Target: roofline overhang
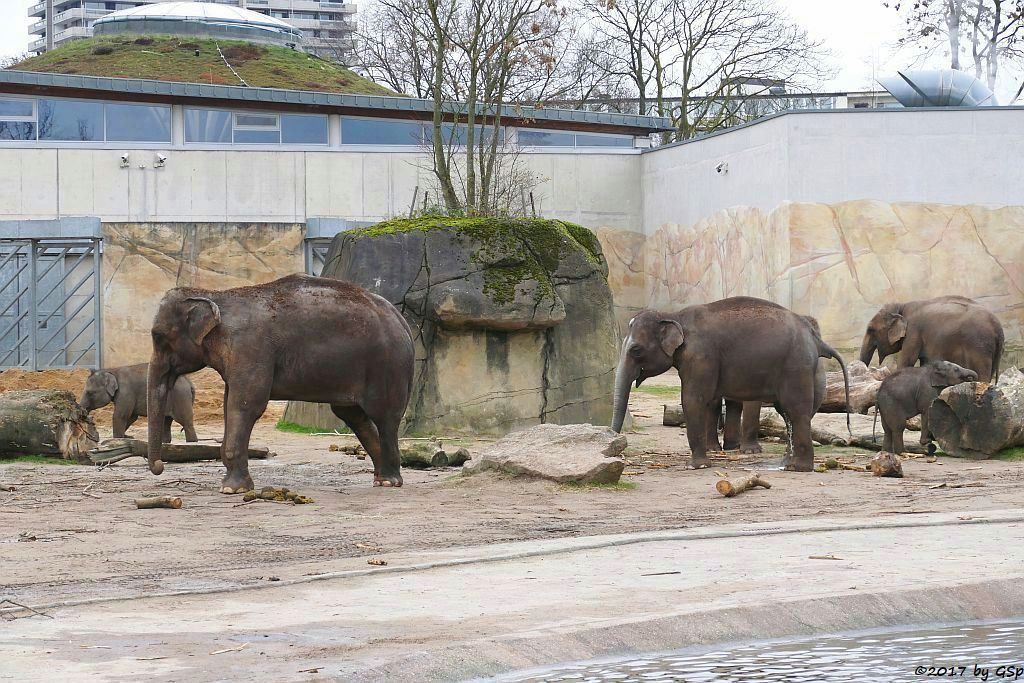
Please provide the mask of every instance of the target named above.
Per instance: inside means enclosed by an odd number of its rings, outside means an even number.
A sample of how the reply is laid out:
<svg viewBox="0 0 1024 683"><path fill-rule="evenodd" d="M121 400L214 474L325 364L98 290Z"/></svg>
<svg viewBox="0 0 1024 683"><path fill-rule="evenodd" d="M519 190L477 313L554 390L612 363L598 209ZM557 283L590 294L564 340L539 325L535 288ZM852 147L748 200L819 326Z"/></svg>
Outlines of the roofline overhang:
<svg viewBox="0 0 1024 683"><path fill-rule="evenodd" d="M0 70L0 92L4 93L161 103L327 113L424 120L433 118L433 100L396 96L381 96L175 82L139 79L87 76L11 70ZM503 105L501 117L511 125L522 125L532 127L640 135L673 130L669 118L512 105ZM465 115L468 107L462 102L444 102L444 115L447 120ZM489 118L495 114L493 106L478 106L478 114Z"/></svg>

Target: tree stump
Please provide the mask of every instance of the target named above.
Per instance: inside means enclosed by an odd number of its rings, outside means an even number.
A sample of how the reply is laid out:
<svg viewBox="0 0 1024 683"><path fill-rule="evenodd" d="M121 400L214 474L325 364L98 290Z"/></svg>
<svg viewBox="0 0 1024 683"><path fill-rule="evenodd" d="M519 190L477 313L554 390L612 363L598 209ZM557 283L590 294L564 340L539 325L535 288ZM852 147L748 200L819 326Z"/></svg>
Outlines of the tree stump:
<svg viewBox="0 0 1024 683"><path fill-rule="evenodd" d="M96 428L92 420L70 392L58 390L23 390L0 393L0 454L30 455L52 455L79 462L88 462L87 452L98 444L99 440Z"/></svg>
<svg viewBox="0 0 1024 683"><path fill-rule="evenodd" d="M902 478L904 476L900 459L896 454L882 451L870 461L870 466L873 476Z"/></svg>
<svg viewBox="0 0 1024 683"><path fill-rule="evenodd" d="M892 372L885 366L870 368L860 361L852 361L847 366L850 389L850 413L865 414L870 406L875 405L878 391L882 381ZM846 413L846 403L843 376L841 372L827 372L826 377L826 395L818 411L824 413Z"/></svg>
<svg viewBox="0 0 1024 683"><path fill-rule="evenodd" d="M944 451L952 455L977 459L988 459L1003 449L1024 445L1024 373L1014 367L1001 373L998 384L978 382L965 383L946 388L932 403L929 412L929 430Z"/></svg>

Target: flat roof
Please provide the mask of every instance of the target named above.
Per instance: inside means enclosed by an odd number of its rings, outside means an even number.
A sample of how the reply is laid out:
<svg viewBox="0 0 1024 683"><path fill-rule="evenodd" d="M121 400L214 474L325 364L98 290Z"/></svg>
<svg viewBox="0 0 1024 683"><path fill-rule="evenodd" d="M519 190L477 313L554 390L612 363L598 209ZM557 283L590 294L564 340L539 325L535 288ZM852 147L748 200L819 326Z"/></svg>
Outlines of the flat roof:
<svg viewBox="0 0 1024 683"><path fill-rule="evenodd" d="M380 96L188 83L140 79L86 76L0 69L0 92L101 99L186 103L206 106L257 107L270 109L317 110L324 112L391 118L428 119L433 115L433 100L396 96ZM626 133L641 135L674 130L669 118L565 109L504 105L500 114L512 124L534 127ZM446 102L443 109L448 116L466 114L466 104L458 102ZM482 105L477 111L487 116L494 111L490 106Z"/></svg>

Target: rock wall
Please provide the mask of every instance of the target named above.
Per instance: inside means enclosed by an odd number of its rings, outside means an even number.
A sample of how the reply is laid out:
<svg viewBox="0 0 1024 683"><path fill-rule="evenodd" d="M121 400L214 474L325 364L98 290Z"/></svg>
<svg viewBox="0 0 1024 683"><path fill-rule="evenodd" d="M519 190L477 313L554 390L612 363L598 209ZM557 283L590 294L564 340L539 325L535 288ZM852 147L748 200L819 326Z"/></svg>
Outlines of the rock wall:
<svg viewBox="0 0 1024 683"><path fill-rule="evenodd" d="M811 203L784 203L770 212L742 206L719 211L693 225L663 224L645 239L643 259L646 305L667 310L735 295L762 296L819 319L824 337L837 348L858 348L866 323L882 304L955 293L975 298L993 311L1003 323L1009 349L1020 346L1024 324L1024 206L990 207L860 200L833 204ZM626 262L610 265L612 272L633 269L638 258L630 252ZM619 258L618 250L607 250L609 258Z"/></svg>
<svg viewBox="0 0 1024 683"><path fill-rule="evenodd" d="M255 223L105 223L104 228L103 279L103 362L107 367L148 361L151 352L150 329L159 301L168 289L178 286L191 286L221 289L269 281L304 269L302 244L304 229L303 224Z"/></svg>
<svg viewBox="0 0 1024 683"><path fill-rule="evenodd" d="M501 434L516 428L543 423L579 423L608 424L611 416L611 392L617 355L617 333L606 264L600 243L589 230L557 220L420 219L385 223L336 236L323 274L361 284L397 305L415 330L417 359L413 396L406 417L406 433L472 432ZM319 427L338 426L324 410L292 403L284 419Z"/></svg>

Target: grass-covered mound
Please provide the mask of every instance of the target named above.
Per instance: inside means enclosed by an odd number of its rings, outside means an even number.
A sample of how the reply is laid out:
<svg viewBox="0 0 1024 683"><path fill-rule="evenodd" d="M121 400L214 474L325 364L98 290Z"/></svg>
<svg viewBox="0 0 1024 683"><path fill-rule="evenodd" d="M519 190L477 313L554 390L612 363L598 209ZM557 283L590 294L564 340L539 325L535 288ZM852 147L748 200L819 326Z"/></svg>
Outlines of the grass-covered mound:
<svg viewBox="0 0 1024 683"><path fill-rule="evenodd" d="M243 85L224 62L217 50L218 42L227 60L248 86L370 95L396 95L392 91L360 76L341 65L301 52L281 47L254 44L243 41L220 41L169 36L138 36L118 35L74 41L9 67L13 70L239 86Z"/></svg>

